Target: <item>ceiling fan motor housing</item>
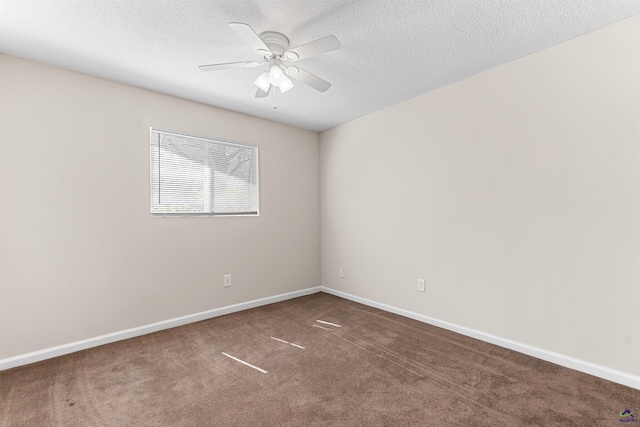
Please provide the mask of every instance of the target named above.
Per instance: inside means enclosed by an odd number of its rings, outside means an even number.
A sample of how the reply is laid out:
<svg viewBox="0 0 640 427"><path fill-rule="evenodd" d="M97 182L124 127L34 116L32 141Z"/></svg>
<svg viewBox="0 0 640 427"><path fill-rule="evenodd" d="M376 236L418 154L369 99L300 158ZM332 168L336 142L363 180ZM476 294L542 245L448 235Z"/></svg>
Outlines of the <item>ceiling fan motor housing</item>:
<svg viewBox="0 0 640 427"><path fill-rule="evenodd" d="M260 34L259 36L271 51L274 54L281 56L289 49L290 44L289 40L286 36L282 34L277 32L268 31Z"/></svg>

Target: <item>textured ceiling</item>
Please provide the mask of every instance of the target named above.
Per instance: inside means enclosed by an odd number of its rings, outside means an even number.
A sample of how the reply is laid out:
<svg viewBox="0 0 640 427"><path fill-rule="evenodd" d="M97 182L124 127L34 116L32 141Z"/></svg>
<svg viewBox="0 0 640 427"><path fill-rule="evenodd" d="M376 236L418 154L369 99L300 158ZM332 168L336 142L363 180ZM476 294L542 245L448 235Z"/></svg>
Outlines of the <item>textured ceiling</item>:
<svg viewBox="0 0 640 427"><path fill-rule="evenodd" d="M578 36L640 12L640 0L442 0L420 1L383 0L99 0L0 0L0 52L9 54L212 105L316 131L320 131L443 86L544 48ZM236 69L205 73L198 70L199 65L223 62L252 61L261 59L227 24L234 21L248 23L258 32L277 31L287 35L293 47L330 34L336 35L343 45L340 50L300 61L298 65L334 84L326 93L320 93L298 82L290 92L256 100L254 81L260 71L256 68Z"/></svg>

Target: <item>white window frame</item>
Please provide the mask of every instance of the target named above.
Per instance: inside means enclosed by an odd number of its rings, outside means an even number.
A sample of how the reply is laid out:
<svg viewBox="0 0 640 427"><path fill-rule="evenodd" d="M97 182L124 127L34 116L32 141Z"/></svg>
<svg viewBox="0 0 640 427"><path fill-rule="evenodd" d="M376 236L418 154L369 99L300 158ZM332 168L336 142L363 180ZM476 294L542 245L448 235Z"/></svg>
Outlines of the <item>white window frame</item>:
<svg viewBox="0 0 640 427"><path fill-rule="evenodd" d="M150 192L150 213L152 216L165 217L183 217L187 216L208 217L260 216L259 161L259 146L255 144L244 143L202 136L187 134L180 132L168 131L156 128L150 127L149 132L150 143L149 148L150 152L149 156L150 162L150 184L149 188ZM153 189L154 181L154 169L152 149L154 142L154 133L182 137L194 140L201 141L206 144L216 144L254 150L255 156L255 161L252 170L252 175L255 175L255 212L169 212L154 212L154 193ZM202 181L204 188L215 185L214 180ZM206 191L203 195L205 201L209 199L211 191Z"/></svg>

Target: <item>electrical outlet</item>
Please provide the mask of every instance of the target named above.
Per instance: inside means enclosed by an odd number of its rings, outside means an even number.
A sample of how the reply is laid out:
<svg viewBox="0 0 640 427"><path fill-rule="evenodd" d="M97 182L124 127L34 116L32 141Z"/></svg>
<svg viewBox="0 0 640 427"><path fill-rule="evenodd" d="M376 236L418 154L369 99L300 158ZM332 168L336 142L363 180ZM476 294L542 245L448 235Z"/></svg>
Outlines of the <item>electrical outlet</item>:
<svg viewBox="0 0 640 427"><path fill-rule="evenodd" d="M224 274L224 278L223 285L225 287L230 287L232 284L232 278L231 274L226 274L225 276Z"/></svg>
<svg viewBox="0 0 640 427"><path fill-rule="evenodd" d="M339 268L339 276L340 278L344 278L344 270L343 268Z"/></svg>
<svg viewBox="0 0 640 427"><path fill-rule="evenodd" d="M417 290L421 292L426 292L426 280L421 278L419 278L417 282Z"/></svg>

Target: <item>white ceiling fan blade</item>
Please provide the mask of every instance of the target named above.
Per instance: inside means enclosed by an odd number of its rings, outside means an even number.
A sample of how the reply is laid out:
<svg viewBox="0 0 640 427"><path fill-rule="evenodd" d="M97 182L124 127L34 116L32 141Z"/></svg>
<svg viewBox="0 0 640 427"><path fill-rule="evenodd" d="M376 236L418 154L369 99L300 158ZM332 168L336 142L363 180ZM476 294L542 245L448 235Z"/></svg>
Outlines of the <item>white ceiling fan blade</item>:
<svg viewBox="0 0 640 427"><path fill-rule="evenodd" d="M257 88L257 91L255 95L255 98L267 98L272 88L272 86L270 86L268 91L266 92L261 89L262 88Z"/></svg>
<svg viewBox="0 0 640 427"><path fill-rule="evenodd" d="M202 71L216 71L220 70L236 68L255 67L261 65L261 63L255 62L236 62L232 63L222 63L218 64L202 65L198 68Z"/></svg>
<svg viewBox="0 0 640 427"><path fill-rule="evenodd" d="M248 24L232 22L228 25L256 51L261 55L267 55L271 54L271 50L269 48L253 29Z"/></svg>
<svg viewBox="0 0 640 427"><path fill-rule="evenodd" d="M331 87L331 83L330 83L311 73L305 70L298 67L291 66L287 68L287 74L293 78L304 83L313 88L321 92L325 92L327 90Z"/></svg>
<svg viewBox="0 0 640 427"><path fill-rule="evenodd" d="M341 45L338 39L333 34L325 37L318 39L288 50L284 54L284 59L291 61L295 61L318 55L335 50L339 49Z"/></svg>

